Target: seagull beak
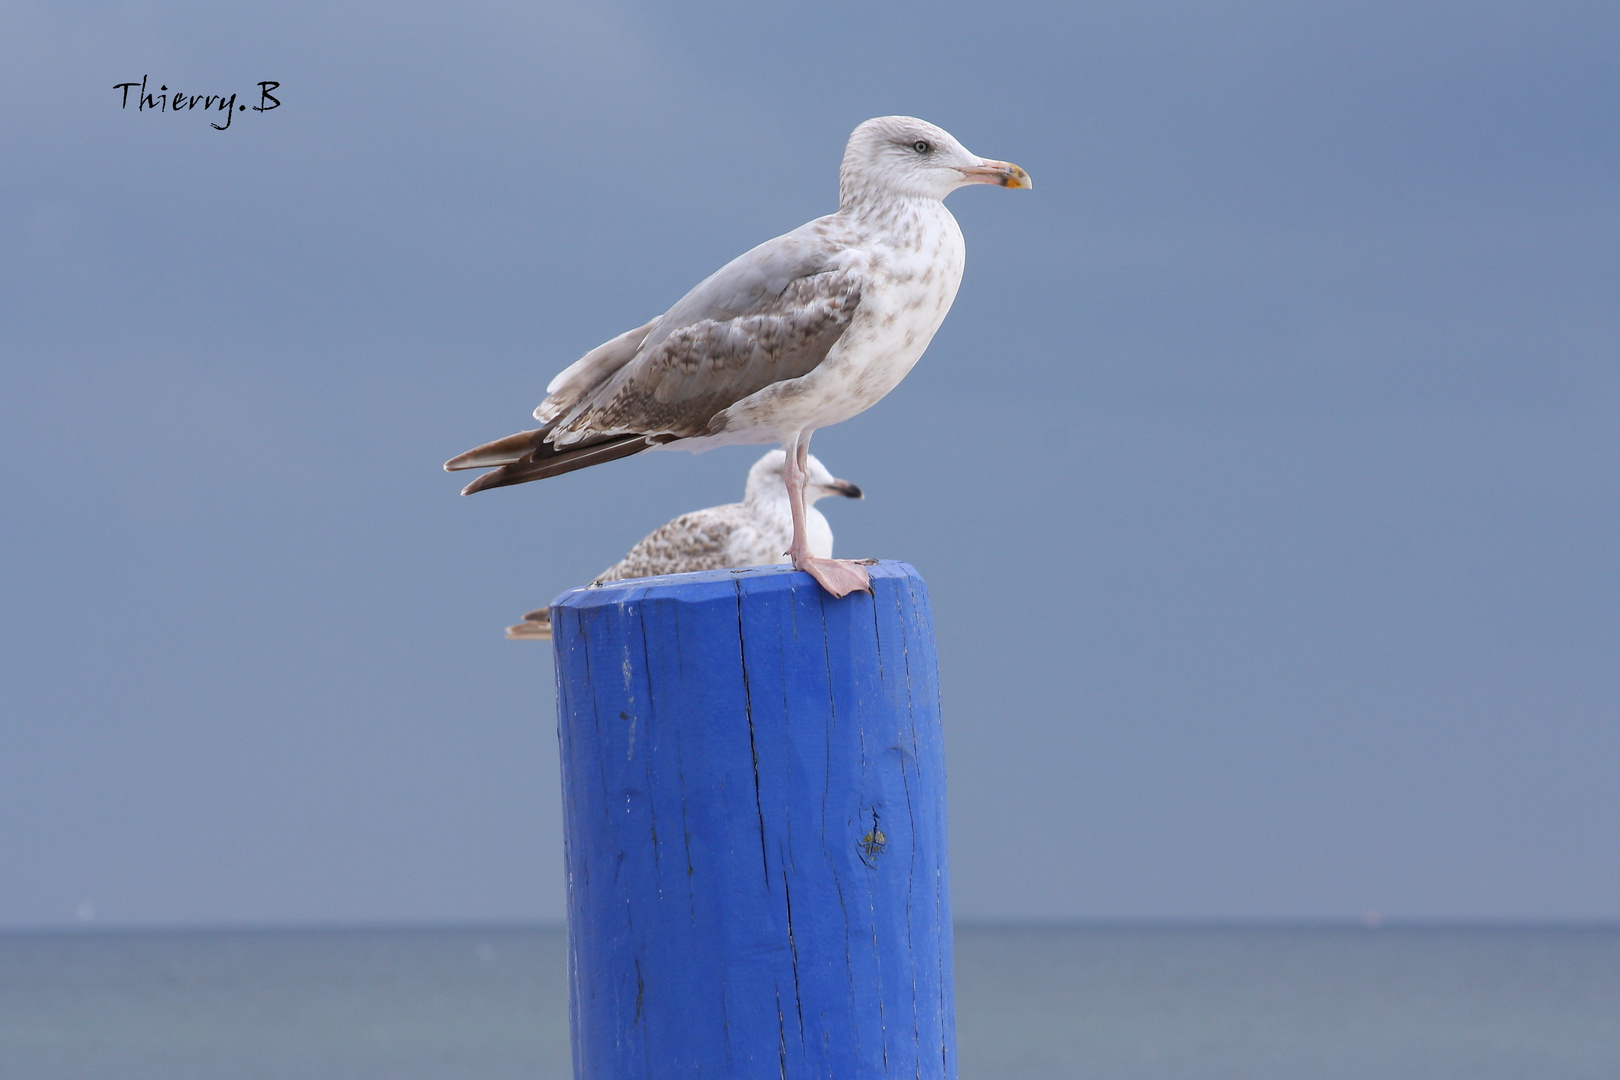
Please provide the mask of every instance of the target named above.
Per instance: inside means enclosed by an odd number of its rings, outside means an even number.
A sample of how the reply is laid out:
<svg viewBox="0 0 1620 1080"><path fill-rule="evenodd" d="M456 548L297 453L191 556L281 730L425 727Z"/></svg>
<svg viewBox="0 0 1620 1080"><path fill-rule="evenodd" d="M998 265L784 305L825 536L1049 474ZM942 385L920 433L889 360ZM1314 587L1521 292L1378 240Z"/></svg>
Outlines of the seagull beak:
<svg viewBox="0 0 1620 1080"><path fill-rule="evenodd" d="M860 487L850 482L836 479L826 487L830 492L850 498L857 499L864 499L864 493Z"/></svg>
<svg viewBox="0 0 1620 1080"><path fill-rule="evenodd" d="M981 163L975 166L959 169L966 183L979 183L996 184L1011 189L1032 189L1032 182L1027 172L1022 168L1009 162L990 159L981 159Z"/></svg>

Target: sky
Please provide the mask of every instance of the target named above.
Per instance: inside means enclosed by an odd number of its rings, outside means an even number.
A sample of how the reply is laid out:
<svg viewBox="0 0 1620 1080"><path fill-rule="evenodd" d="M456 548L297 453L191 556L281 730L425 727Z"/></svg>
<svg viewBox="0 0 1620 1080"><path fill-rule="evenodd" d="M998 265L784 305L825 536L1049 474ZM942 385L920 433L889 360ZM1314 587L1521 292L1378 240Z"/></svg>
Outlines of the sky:
<svg viewBox="0 0 1620 1080"><path fill-rule="evenodd" d="M815 436L815 453L868 499L824 506L843 555L906 559L930 582L941 659L955 906L959 919L1568 921L1620 920L1620 124L1620 8L1610 2L834 3L51 3L2 0L0 11L0 790L0 928L560 920L564 904L551 656L543 646L502 640L503 626L613 562L641 535L679 512L739 499L752 449L650 455L464 500L442 460L524 426L551 376L594 345L659 313L727 259L836 206L836 168L847 133L869 115L917 114L1032 174L1032 192L970 187L948 200L966 235L969 266L953 311L908 380L871 411ZM270 111L152 113L114 86L139 81L261 105L258 82L279 82Z"/></svg>

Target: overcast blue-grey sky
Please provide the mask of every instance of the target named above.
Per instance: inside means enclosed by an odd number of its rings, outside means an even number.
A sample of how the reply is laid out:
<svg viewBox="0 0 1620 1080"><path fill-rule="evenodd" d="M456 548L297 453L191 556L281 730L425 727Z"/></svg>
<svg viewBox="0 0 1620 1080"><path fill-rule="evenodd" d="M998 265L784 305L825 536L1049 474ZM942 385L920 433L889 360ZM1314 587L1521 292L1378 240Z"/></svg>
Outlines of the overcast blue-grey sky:
<svg viewBox="0 0 1620 1080"><path fill-rule="evenodd" d="M659 312L728 257L834 207L842 141L864 117L905 111L944 125L974 151L1028 167L1034 191L963 190L949 200L968 238L968 271L953 312L909 380L870 412L816 436L816 453L869 499L827 507L841 553L908 559L930 580L942 661L957 915L970 918L1620 919L1620 5L1603 2L566 4L5 3L0 16L0 926L131 924L530 920L564 913L550 652L501 639L504 624L593 574L674 513L738 498L752 450L651 455L465 501L439 463L475 443L523 427L550 376L591 346ZM259 80L277 80L280 109L219 117L122 109L116 83L141 80L256 105Z"/></svg>

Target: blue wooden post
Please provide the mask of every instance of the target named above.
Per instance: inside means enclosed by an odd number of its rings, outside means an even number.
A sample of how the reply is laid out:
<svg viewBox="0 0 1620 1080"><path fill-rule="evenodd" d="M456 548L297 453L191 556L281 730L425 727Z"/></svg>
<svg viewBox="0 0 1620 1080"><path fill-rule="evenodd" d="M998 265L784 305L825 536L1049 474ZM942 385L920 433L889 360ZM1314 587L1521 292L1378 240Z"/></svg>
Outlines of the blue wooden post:
<svg viewBox="0 0 1620 1080"><path fill-rule="evenodd" d="M566 836L574 1071L577 1080L690 1077L955 1080L956 1060L943 763L935 650L926 587L911 566L889 561L870 568L875 592L833 601L806 575L784 567L688 574L571 591L552 606Z"/></svg>

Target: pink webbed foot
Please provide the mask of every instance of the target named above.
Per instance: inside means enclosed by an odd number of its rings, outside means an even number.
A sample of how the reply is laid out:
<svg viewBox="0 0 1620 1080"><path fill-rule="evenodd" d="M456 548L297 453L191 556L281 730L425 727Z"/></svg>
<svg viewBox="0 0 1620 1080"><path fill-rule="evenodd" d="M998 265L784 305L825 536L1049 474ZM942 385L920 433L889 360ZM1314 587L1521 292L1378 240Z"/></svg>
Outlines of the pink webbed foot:
<svg viewBox="0 0 1620 1080"><path fill-rule="evenodd" d="M872 592L867 566L871 564L870 559L864 562L803 556L794 563L795 568L809 573L829 593L837 599L857 591Z"/></svg>

